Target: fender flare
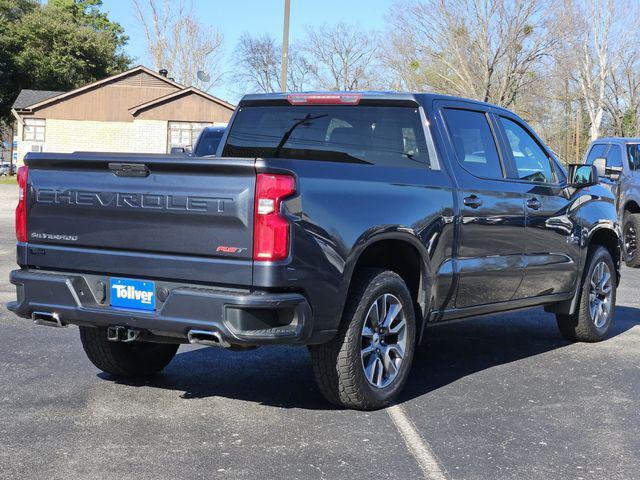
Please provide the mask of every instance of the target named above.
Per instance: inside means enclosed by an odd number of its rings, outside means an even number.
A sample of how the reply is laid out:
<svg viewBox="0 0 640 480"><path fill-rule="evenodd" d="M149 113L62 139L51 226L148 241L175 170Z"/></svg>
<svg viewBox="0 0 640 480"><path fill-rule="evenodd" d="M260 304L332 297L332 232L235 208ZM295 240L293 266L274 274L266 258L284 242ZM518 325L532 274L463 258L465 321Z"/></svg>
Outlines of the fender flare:
<svg viewBox="0 0 640 480"><path fill-rule="evenodd" d="M545 308L547 312L560 313L572 315L576 312L582 291L581 289L586 273L586 263L588 252L595 234L600 231L607 230L611 232L618 240L618 244L621 245L621 237L618 226L609 221L599 221L588 230L584 236L581 260L581 273L579 281L576 284L573 295L570 299L559 303L555 305L550 305ZM615 265L616 271L617 279L618 283L620 279L620 267L621 255L619 255Z"/></svg>
<svg viewBox="0 0 640 480"><path fill-rule="evenodd" d="M355 268L363 253L371 246L382 241L391 240L402 241L414 247L419 255L420 261L420 281L418 295L418 304L422 312L423 320L428 317L428 306L431 301L431 292L434 284L435 274L432 267L426 247L415 233L399 227L392 230L388 229L382 232L378 231L374 232L366 232L359 237L346 260L340 287L340 291L345 292L340 305L340 312L343 312L349 288L351 284Z"/></svg>

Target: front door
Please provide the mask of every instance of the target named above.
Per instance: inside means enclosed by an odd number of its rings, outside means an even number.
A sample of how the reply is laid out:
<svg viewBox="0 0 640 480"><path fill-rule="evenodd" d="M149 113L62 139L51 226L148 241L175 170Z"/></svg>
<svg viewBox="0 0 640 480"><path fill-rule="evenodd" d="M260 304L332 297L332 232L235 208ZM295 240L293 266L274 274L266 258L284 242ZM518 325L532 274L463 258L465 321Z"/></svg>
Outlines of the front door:
<svg viewBox="0 0 640 480"><path fill-rule="evenodd" d="M523 197L519 187L506 180L506 174L488 114L480 105L461 102L447 102L440 104L444 130L455 150L451 154L456 160L450 162L455 171L458 182L458 202L460 210L458 251L454 263L458 281L455 306L461 308L511 300L524 277L524 243L525 221Z"/></svg>
<svg viewBox="0 0 640 480"><path fill-rule="evenodd" d="M577 277L579 256L580 226L573 223L569 218L570 196L566 188L566 177L534 134L517 119L503 114L496 116L496 122L500 127L510 162L509 175L515 183L520 183L524 197L526 216L525 276L514 298L527 298L544 295L568 292L573 290Z"/></svg>

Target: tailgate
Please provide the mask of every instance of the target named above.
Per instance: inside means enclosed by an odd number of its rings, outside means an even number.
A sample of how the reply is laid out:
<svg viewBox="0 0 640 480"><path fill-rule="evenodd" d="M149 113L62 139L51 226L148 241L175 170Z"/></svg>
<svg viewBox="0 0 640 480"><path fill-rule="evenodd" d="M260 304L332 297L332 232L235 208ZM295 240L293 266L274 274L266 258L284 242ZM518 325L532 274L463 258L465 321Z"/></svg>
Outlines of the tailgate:
<svg viewBox="0 0 640 480"><path fill-rule="evenodd" d="M28 156L26 162L29 167L28 214L27 218L29 245L65 246L74 249L94 250L93 254L113 255L114 259L124 258L121 253L139 252L141 257L148 253L155 263L167 256L173 261L183 256L193 262L195 257L202 257L209 265L212 281L218 281L213 260L219 259L226 265L219 272L234 269L236 279L251 284L252 235L255 171L253 159L216 158L212 159L164 156L68 154L41 154ZM126 270L125 265L114 265L113 272ZM35 255L29 255L29 263L39 263ZM44 261L51 268L51 258ZM138 276L146 275L143 270Z"/></svg>

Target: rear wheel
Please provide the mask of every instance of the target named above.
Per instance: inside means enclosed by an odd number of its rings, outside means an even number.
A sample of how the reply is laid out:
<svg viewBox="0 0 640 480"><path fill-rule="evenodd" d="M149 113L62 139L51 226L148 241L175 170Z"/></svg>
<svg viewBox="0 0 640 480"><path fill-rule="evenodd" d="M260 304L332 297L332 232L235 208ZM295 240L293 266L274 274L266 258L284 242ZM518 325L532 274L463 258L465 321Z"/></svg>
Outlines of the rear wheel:
<svg viewBox="0 0 640 480"><path fill-rule="evenodd" d="M129 342L114 342L107 340L107 327L84 327L80 326L80 337L85 352L90 361L100 370L114 375L128 377L153 375L167 366L176 354L179 344L168 344L141 342L137 341Z"/></svg>
<svg viewBox="0 0 640 480"><path fill-rule="evenodd" d="M556 314L558 326L564 337L571 341L595 342L605 339L613 323L616 295L616 275L613 260L608 250L601 246L595 249L588 260L588 269L583 278L579 302L576 311L573 315Z"/></svg>
<svg viewBox="0 0 640 480"><path fill-rule="evenodd" d="M623 240L625 259L626 265L633 268L640 266L640 252L638 248L638 235L640 232L640 214L635 214L626 212L624 216L623 223Z"/></svg>
<svg viewBox="0 0 640 480"><path fill-rule="evenodd" d="M310 347L316 381L323 395L331 402L340 406L369 410L381 408L391 403L404 387L411 365L414 352L416 330L413 303L406 285L400 276L390 271L370 269L358 274L351 288L340 327L336 337L328 343Z"/></svg>

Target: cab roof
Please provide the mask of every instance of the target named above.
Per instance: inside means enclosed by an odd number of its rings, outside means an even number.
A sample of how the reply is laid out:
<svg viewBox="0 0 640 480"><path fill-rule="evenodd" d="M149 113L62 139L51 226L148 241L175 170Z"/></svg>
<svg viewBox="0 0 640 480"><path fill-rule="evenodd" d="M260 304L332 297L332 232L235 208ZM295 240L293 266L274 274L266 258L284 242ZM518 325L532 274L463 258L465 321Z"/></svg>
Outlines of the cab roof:
<svg viewBox="0 0 640 480"><path fill-rule="evenodd" d="M630 143L640 143L640 138L636 137L604 137L593 141L592 144L599 143L613 143L623 145Z"/></svg>
<svg viewBox="0 0 640 480"><path fill-rule="evenodd" d="M304 92L270 93L256 94L247 94L241 100L238 106L246 106L261 103L281 103L288 102L289 96L322 95L338 95L352 96L356 95L360 97L361 101L380 101L403 104L417 104L426 105L435 100L461 101L481 106L494 108L507 112L509 110L497 105L466 98L441 94L431 93L417 93L390 91L306 91Z"/></svg>

